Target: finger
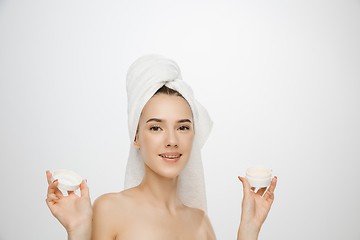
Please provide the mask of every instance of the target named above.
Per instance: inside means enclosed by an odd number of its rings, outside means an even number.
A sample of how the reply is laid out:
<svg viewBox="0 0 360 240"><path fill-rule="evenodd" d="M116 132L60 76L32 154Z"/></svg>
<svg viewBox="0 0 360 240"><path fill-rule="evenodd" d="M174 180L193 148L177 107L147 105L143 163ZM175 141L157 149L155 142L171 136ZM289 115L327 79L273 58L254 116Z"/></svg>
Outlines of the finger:
<svg viewBox="0 0 360 240"><path fill-rule="evenodd" d="M277 182L277 177L275 176L272 180L271 184L269 188L266 192L264 196L264 199L270 203L271 205L274 199L274 192Z"/></svg>
<svg viewBox="0 0 360 240"><path fill-rule="evenodd" d="M51 179L52 175L50 171L48 170L46 171L47 181L50 186L51 183Z"/></svg>
<svg viewBox="0 0 360 240"><path fill-rule="evenodd" d="M46 172L48 184L50 185L52 182L51 180L52 174L48 169ZM55 194L58 196L63 196L62 192L57 188L55 190ZM54 182L58 180L57 179L55 180L54 181Z"/></svg>
<svg viewBox="0 0 360 240"><path fill-rule="evenodd" d="M46 203L48 206L51 211L53 205L55 204L53 200L49 197L47 198L46 199Z"/></svg>
<svg viewBox="0 0 360 240"><path fill-rule="evenodd" d="M275 188L276 188L277 180L277 176L276 176L272 179L271 184L268 190L271 190L269 191L274 192Z"/></svg>
<svg viewBox="0 0 360 240"><path fill-rule="evenodd" d="M63 197L63 193L59 190L58 185L59 184L58 179L55 179L54 182L56 181L56 185L55 192L56 196L61 197Z"/></svg>
<svg viewBox="0 0 360 240"><path fill-rule="evenodd" d="M268 192L267 190L263 197L271 206L274 200L274 194L273 192L268 190Z"/></svg>
<svg viewBox="0 0 360 240"><path fill-rule="evenodd" d="M55 194L55 190L57 187L58 182L56 179L54 182L49 184L48 189L48 196L52 194L56 195Z"/></svg>
<svg viewBox="0 0 360 240"><path fill-rule="evenodd" d="M83 180L80 185L81 197L89 197L89 188L87 184L87 180Z"/></svg>
<svg viewBox="0 0 360 240"><path fill-rule="evenodd" d="M58 183L57 183L54 193L55 191L55 194L59 197L63 197L63 193L61 192L57 186L58 186ZM47 171L48 179L48 183L49 181L51 185L51 176L52 176L51 172L48 173ZM57 180L56 178L53 182L53 183L58 182L58 178Z"/></svg>
<svg viewBox="0 0 360 240"><path fill-rule="evenodd" d="M58 184L58 182L57 178L54 182L49 185L48 190L48 197L50 194L54 194L58 197L63 197L63 195L61 191L57 188Z"/></svg>
<svg viewBox="0 0 360 240"><path fill-rule="evenodd" d="M48 203L52 202L51 203L57 202L60 198L58 197L54 194L51 195L46 198L46 202Z"/></svg>
<svg viewBox="0 0 360 240"><path fill-rule="evenodd" d="M248 194L250 191L250 185L246 178L244 177L242 177L238 176L239 180L241 181L243 186L243 190L244 196Z"/></svg>
<svg viewBox="0 0 360 240"><path fill-rule="evenodd" d="M46 203L48 207L52 213L53 215L54 213L54 205L58 203L60 199L61 198L59 198L54 194L51 195L47 197L49 198L46 198Z"/></svg>
<svg viewBox="0 0 360 240"><path fill-rule="evenodd" d="M261 196L263 196L264 193L267 188L265 187L266 188L261 188L255 193Z"/></svg>

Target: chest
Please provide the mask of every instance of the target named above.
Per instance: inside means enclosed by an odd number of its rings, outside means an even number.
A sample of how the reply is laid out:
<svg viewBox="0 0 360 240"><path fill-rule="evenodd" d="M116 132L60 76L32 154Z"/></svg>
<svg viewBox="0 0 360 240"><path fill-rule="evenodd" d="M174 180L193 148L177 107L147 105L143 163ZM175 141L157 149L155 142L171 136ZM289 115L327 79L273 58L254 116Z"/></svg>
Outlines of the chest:
<svg viewBox="0 0 360 240"><path fill-rule="evenodd" d="M194 217L188 216L175 217L153 214L142 214L141 216L134 214L128 218L126 223L122 225L117 234L116 240L128 239L137 240L145 240L143 239L152 240L198 240L207 239L207 234L206 229L202 220Z"/></svg>

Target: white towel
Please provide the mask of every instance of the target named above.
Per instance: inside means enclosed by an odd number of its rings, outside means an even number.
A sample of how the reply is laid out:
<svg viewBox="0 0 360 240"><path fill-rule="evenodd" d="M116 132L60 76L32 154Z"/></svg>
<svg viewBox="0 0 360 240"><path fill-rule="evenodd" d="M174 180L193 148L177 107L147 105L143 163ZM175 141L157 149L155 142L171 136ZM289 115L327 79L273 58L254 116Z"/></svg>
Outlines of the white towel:
<svg viewBox="0 0 360 240"><path fill-rule="evenodd" d="M211 131L213 123L205 108L194 98L193 92L189 85L182 80L180 70L177 64L172 60L159 55L145 55L134 62L130 67L127 74L128 118L129 135L131 144L125 177L125 189L131 188L140 184L144 176L144 167L140 151L133 146L139 119L143 108L147 102L155 93L160 88L164 85L179 92L187 101L192 109L194 120L194 128L195 136L191 155L188 163L184 170L180 173L179 180L178 191L180 199L184 205L200 209L207 212L204 174L200 151Z"/></svg>

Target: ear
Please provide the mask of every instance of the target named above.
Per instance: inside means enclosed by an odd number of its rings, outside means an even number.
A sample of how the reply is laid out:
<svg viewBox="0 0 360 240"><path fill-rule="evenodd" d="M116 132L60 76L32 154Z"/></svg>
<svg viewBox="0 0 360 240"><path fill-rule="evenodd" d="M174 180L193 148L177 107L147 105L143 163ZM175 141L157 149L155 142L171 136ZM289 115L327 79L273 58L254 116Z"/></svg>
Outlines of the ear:
<svg viewBox="0 0 360 240"><path fill-rule="evenodd" d="M134 148L139 149L140 151L140 147L138 143L138 134L136 134L133 144Z"/></svg>

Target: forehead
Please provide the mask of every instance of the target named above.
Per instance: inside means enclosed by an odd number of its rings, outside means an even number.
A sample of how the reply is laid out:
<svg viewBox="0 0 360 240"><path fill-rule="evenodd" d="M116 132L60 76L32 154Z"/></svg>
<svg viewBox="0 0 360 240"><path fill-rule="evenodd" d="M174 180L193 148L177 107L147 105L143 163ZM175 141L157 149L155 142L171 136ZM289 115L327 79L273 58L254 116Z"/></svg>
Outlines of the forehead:
<svg viewBox="0 0 360 240"><path fill-rule="evenodd" d="M192 120L192 112L190 107L187 101L183 98L178 96L172 95L161 94L157 94L152 97L146 104L143 109L140 117L140 121L143 120L147 120L151 118L157 118L171 121L172 120L176 121L180 119L188 119Z"/></svg>

